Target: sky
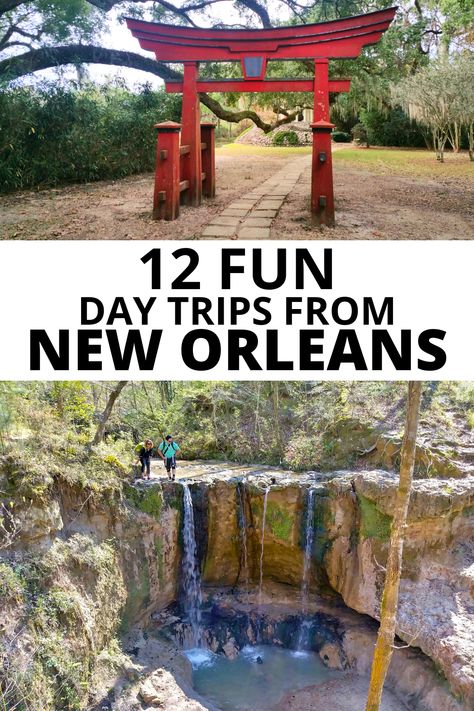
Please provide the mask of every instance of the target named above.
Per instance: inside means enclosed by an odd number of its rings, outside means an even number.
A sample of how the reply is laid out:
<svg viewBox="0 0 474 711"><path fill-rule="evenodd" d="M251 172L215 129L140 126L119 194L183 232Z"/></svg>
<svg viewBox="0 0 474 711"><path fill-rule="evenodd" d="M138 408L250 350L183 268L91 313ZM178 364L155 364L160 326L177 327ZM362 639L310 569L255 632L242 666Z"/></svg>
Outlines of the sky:
<svg viewBox="0 0 474 711"><path fill-rule="evenodd" d="M102 83L112 78L117 77L123 78L130 87L146 82L157 88L163 85L163 81L152 74L131 69L112 66L98 65L86 65L88 75L92 80ZM111 11L108 15L109 21L109 30L101 39L99 43L103 46L120 50L134 52L152 58L153 53L142 50L138 42L131 34L126 25L118 20L118 12ZM232 2L221 2L214 6L210 6L207 19L202 17L199 22L202 26L210 26L215 21L225 19L226 23L230 24L239 22L239 17L234 8ZM23 78L20 83L35 84L44 79L54 80L56 76L54 69L38 72L33 76ZM285 12L276 0L270 0L269 9L281 19ZM76 78L76 70L67 68L61 70L65 77Z"/></svg>

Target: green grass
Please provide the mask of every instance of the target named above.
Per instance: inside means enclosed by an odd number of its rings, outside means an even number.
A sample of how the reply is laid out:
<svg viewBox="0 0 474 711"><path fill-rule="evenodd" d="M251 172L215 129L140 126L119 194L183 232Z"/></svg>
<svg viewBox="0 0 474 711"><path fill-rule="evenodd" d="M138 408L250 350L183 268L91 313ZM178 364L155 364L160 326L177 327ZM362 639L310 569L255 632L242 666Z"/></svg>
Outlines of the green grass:
<svg viewBox="0 0 474 711"><path fill-rule="evenodd" d="M445 154L445 162L441 164L437 161L433 152L426 150L418 150L387 148L359 148L351 146L342 148L334 152L333 156L335 163L342 163L351 167L364 168L380 174L405 175L438 178L448 177L453 178L474 178L474 163L470 162L467 152L463 151L457 155L449 152Z"/></svg>
<svg viewBox="0 0 474 711"><path fill-rule="evenodd" d="M246 144L233 143L226 144L216 149L217 155L232 156L252 156L259 155L269 157L289 157L295 155L303 155L311 153L311 146L297 146L285 147L263 146L258 146Z"/></svg>

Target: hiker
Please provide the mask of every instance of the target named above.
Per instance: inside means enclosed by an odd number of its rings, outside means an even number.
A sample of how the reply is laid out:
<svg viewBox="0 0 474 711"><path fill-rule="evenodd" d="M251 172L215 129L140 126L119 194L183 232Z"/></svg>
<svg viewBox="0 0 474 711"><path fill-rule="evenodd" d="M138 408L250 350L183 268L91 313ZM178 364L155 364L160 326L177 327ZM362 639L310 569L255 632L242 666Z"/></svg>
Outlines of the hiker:
<svg viewBox="0 0 474 711"><path fill-rule="evenodd" d="M180 451L179 445L175 442L173 440L172 436L168 434L165 439L161 444L158 450L158 452L164 461L169 479L175 481L176 465L176 452Z"/></svg>
<svg viewBox="0 0 474 711"><path fill-rule="evenodd" d="M138 453L138 457L141 465L141 473L142 477L149 480L150 478L151 460L153 447L153 443L151 439L145 439L145 440ZM144 475L146 470L146 477Z"/></svg>

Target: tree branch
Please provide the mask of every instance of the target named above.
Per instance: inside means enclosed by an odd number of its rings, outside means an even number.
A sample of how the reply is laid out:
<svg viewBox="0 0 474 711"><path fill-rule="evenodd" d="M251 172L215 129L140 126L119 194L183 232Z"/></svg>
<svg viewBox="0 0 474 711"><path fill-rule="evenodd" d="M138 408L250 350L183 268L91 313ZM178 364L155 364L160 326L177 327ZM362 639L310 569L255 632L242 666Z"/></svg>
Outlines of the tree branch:
<svg viewBox="0 0 474 711"><path fill-rule="evenodd" d="M182 78L180 74L164 64L156 60L135 53L115 50L89 45L67 45L55 47L45 47L29 51L0 61L0 80L6 83L22 76L42 70L69 64L81 64L85 63L113 65L135 69L150 73L165 80L170 79L178 80ZM233 123L237 123L245 119L249 119L257 126L267 133L279 126L293 121L300 111L301 107L272 123L264 122L254 110L231 111L222 106L218 101L207 94L202 93L199 100L215 114L217 118Z"/></svg>
<svg viewBox="0 0 474 711"><path fill-rule="evenodd" d="M110 394L107 401L106 406L102 414L100 415L99 422L96 432L90 446L98 445L104 439L106 426L112 412L115 403L123 389L128 383L128 381L119 381Z"/></svg>
<svg viewBox="0 0 474 711"><path fill-rule="evenodd" d="M9 43L9 41L13 34L15 33L16 27L15 25L11 25L0 40L0 51L4 49Z"/></svg>
<svg viewBox="0 0 474 711"><path fill-rule="evenodd" d="M187 7L180 8L174 5L166 0L156 0L162 7L180 17L181 17L192 26L197 27L196 23L191 19L188 13L190 11Z"/></svg>
<svg viewBox="0 0 474 711"><path fill-rule="evenodd" d="M7 58L0 61L0 80L7 82L37 71L69 64L89 63L121 66L141 70L155 75L163 79L180 79L181 75L167 66L155 60L135 53L109 49L92 45L80 45L76 44L53 47L47 47L31 50L22 54Z"/></svg>
<svg viewBox="0 0 474 711"><path fill-rule="evenodd" d="M237 123L245 119L249 119L258 127L267 133L284 124L291 123L297 117L301 110L301 107L279 119L272 123L268 123L262 120L256 112L251 110L231 111L222 106L219 102L207 94L199 94L200 101L216 115L216 117L233 123Z"/></svg>
<svg viewBox="0 0 474 711"><path fill-rule="evenodd" d="M124 0L87 0L88 3L98 8L107 12L111 10L115 5L120 4ZM135 3L141 3L143 4L149 1L147 0L131 0Z"/></svg>
<svg viewBox="0 0 474 711"><path fill-rule="evenodd" d="M263 27L268 28L273 27L268 13L265 7L261 6L256 0L239 0L240 4L244 5L246 7L258 16L261 22Z"/></svg>
<svg viewBox="0 0 474 711"><path fill-rule="evenodd" d="M4 14L18 7L23 4L25 4L26 0L0 0L0 15Z"/></svg>

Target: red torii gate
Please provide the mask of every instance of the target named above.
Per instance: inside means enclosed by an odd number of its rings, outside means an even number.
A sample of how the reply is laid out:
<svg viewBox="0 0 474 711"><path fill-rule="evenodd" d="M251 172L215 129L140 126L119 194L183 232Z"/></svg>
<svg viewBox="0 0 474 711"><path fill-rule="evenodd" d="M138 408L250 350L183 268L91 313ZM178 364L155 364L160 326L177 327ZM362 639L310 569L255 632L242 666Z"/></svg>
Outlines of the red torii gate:
<svg viewBox="0 0 474 711"><path fill-rule="evenodd" d="M350 80L328 80L328 59L341 58L357 58L364 46L376 44L393 20L397 7L322 23L262 29L208 29L168 25L127 18L127 25L143 49L153 51L157 59L163 62L184 63L183 80L165 82L167 91L183 93L182 124L167 122L157 125L158 135L157 162L155 181L154 214L155 218L174 219L179 215L180 194L185 193L188 204L199 205L203 195L215 195L214 140L213 123L200 124L199 92L292 92L313 91L314 95L311 207L315 223L334 226L334 203L331 146L331 132L334 126L330 122L328 93L349 91ZM292 79L265 79L267 60L313 59L315 65L314 78ZM208 61L241 61L243 80L199 80L198 63ZM181 145L178 137L182 128Z"/></svg>

